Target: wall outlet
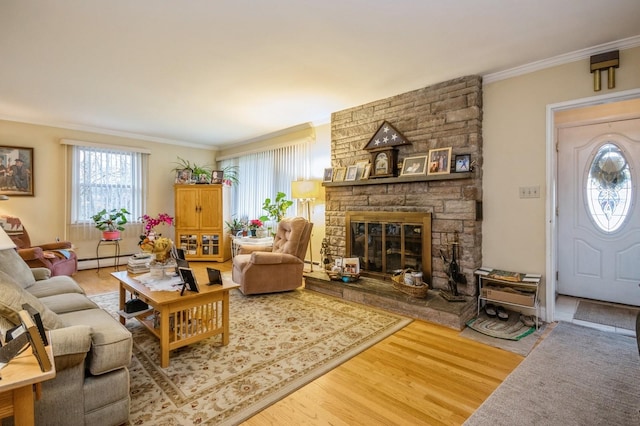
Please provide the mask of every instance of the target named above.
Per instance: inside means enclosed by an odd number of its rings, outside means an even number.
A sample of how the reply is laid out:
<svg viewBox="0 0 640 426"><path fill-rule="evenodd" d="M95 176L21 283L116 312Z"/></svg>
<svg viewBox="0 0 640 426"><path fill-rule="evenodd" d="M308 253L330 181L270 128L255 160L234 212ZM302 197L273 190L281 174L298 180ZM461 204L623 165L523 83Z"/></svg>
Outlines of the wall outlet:
<svg viewBox="0 0 640 426"><path fill-rule="evenodd" d="M540 185L536 186L519 187L519 194L520 198L540 198L540 187Z"/></svg>

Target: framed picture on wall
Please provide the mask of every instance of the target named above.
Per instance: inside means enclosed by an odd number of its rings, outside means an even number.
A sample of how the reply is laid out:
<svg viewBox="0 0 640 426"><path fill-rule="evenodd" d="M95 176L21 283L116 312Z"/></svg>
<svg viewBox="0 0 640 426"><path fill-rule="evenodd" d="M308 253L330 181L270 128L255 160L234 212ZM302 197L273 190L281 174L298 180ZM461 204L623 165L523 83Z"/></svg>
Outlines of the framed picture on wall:
<svg viewBox="0 0 640 426"><path fill-rule="evenodd" d="M427 175L434 175L449 174L451 165L451 157L452 147L446 148L433 149L429 150L428 159L428 166Z"/></svg>
<svg viewBox="0 0 640 426"><path fill-rule="evenodd" d="M34 170L33 166L34 162L33 158L34 152L33 148L18 147L12 146L0 146L0 195L17 196L34 196Z"/></svg>

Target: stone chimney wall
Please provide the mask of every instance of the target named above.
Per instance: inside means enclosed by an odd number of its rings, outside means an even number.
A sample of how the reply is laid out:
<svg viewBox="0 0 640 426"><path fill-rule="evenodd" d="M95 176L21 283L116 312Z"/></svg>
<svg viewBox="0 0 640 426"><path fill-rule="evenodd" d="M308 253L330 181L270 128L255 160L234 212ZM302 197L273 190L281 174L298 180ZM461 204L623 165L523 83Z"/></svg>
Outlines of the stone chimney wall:
<svg viewBox="0 0 640 426"><path fill-rule="evenodd" d="M447 288L447 278L440 255L442 249L449 261L451 256L451 244L457 236L460 245L458 262L467 280L467 284L458 287L462 294L477 295L473 271L482 265L481 203L482 195L482 84L480 76L467 76L334 113L331 122L331 167L345 167L370 158L370 153L362 149L385 120L395 127L411 144L398 147L398 162L410 156L427 155L430 149L452 147L452 174L454 170L455 155L470 154L475 167L471 178L412 182L375 184L376 179L370 179L371 184L364 185L326 186L326 235L328 243L328 252L332 257L345 255L345 211L381 211L432 212L432 279L430 284L435 288Z"/></svg>

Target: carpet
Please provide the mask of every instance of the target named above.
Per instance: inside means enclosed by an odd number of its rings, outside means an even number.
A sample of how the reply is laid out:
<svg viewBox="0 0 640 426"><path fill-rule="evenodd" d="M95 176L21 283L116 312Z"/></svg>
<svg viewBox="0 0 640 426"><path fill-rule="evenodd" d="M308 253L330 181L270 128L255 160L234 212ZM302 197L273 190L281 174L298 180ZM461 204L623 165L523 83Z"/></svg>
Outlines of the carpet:
<svg viewBox="0 0 640 426"><path fill-rule="evenodd" d="M478 316L468 321L466 325L476 331L489 336L496 338L511 340L519 340L535 331L535 327L526 327L520 320L520 314L512 311L508 311L509 317L507 321L500 320L496 317L491 318L482 310Z"/></svg>
<svg viewBox="0 0 640 426"><path fill-rule="evenodd" d="M164 369L159 367L159 345L157 339L135 320L128 320L126 326L134 334L133 357L130 367L131 381L131 405L129 421L131 425L150 425L237 424L253 415L407 325L412 320L362 305L354 304L313 292L302 290L278 294L255 296L243 296L237 289L230 292L230 344L222 347L219 336L170 352L170 367ZM116 317L118 292L91 297L95 302Z"/></svg>
<svg viewBox="0 0 640 426"><path fill-rule="evenodd" d="M640 309L595 302L580 300L573 319L594 323L612 326L629 330L635 330L636 318Z"/></svg>
<svg viewBox="0 0 640 426"><path fill-rule="evenodd" d="M560 322L505 380L464 424L468 426L479 425L561 425L565 426L580 425L640 425L640 358L635 338L623 335Z"/></svg>

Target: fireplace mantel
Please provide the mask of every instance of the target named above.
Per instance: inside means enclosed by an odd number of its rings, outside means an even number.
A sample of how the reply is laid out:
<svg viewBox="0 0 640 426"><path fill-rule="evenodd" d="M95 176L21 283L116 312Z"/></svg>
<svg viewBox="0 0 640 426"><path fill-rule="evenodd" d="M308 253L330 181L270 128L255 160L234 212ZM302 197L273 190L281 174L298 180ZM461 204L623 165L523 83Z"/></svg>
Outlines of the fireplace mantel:
<svg viewBox="0 0 640 426"><path fill-rule="evenodd" d="M461 173L452 173L444 175L405 176L382 178L374 178L352 181L328 182L323 182L322 186L329 187L353 186L364 185L373 185L386 184L405 183L446 180L463 179L475 177L473 172L463 172Z"/></svg>

